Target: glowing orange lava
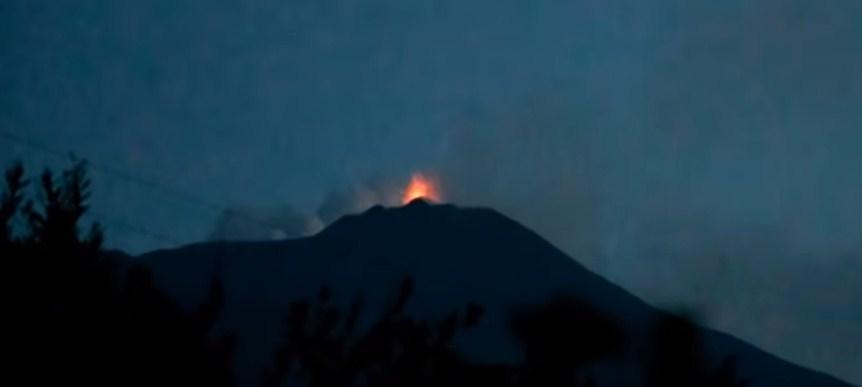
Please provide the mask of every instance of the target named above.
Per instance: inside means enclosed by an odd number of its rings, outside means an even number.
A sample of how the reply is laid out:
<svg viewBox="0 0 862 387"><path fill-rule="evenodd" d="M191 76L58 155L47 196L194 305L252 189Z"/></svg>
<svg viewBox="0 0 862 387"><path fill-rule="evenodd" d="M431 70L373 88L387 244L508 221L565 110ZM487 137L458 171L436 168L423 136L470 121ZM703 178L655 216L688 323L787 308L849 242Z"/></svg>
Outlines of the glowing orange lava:
<svg viewBox="0 0 862 387"><path fill-rule="evenodd" d="M407 204L416 199L421 198L427 200L436 202L440 200L440 194L437 186L435 182L422 174L416 173L411 178L410 182L404 191L402 197L402 204Z"/></svg>

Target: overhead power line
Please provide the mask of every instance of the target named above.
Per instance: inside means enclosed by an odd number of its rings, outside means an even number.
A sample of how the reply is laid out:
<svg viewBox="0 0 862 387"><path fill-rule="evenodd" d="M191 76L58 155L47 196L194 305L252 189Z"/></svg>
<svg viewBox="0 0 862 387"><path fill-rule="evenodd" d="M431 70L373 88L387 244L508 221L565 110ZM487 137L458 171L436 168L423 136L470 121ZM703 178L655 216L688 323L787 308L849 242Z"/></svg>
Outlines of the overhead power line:
<svg viewBox="0 0 862 387"><path fill-rule="evenodd" d="M217 215L232 210L226 206L220 205L197 195L189 193L153 179L140 176L108 164L93 161L84 157L88 167L95 171L112 178L145 187L162 195L213 212ZM18 135L5 130L0 130L0 139L22 146L31 150L61 159L74 161L79 159L77 154L73 152L64 152L30 139ZM177 243L175 239L159 233L152 232L143 227L136 226L129 223L94 214L98 217L115 226L159 240ZM277 228L275 224L235 211L231 211L232 215L245 221L267 228Z"/></svg>
<svg viewBox="0 0 862 387"><path fill-rule="evenodd" d="M88 166L92 169L119 179L138 184L157 191L165 195L200 206L213 211L222 211L222 207L196 195L188 193L152 179L139 176L107 164L100 163L87 158L81 158L86 160ZM60 151L31 140L0 129L0 138L11 142L58 158L75 161L78 157L77 153Z"/></svg>

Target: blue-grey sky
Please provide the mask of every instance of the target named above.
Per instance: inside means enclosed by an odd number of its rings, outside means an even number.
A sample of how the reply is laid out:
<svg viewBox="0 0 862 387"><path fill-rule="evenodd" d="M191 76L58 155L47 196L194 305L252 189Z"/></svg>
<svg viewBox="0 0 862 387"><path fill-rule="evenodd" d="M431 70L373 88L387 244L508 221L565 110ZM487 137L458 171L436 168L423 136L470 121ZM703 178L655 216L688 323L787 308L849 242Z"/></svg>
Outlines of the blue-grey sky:
<svg viewBox="0 0 862 387"><path fill-rule="evenodd" d="M5 0L0 3L0 129L52 149L67 151L222 206L244 209L258 218L269 209L287 213L276 220L316 214L319 206L371 191L391 190L414 171L423 170L439 178L446 198L457 203L491 205L532 227L586 265L651 301L662 305L693 304L702 308L709 322L790 359L862 383L862 253L862 1L728 0L411 1L399 0L274 1L73 1ZM96 170L95 211L184 244L216 235L217 210ZM173 243L108 224L110 245L138 252ZM63 162L25 145L0 140L3 162L21 157L33 170Z"/></svg>

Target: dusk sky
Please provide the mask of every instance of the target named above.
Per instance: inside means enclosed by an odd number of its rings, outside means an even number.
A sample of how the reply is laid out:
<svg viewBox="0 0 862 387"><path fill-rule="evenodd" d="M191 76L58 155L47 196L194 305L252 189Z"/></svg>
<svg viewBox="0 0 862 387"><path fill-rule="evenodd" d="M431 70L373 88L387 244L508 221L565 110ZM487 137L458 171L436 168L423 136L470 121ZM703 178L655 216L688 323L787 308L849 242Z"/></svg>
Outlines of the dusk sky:
<svg viewBox="0 0 862 387"><path fill-rule="evenodd" d="M1 0L0 9L0 155L5 164L21 158L32 171L69 164L49 151L72 152L93 162L95 220L106 222L109 246L135 253L205 240L215 235L221 209L232 209L269 222L284 222L283 236L297 236L363 204L384 200L404 186L413 172L423 172L438 180L445 202L493 207L525 224L587 266L657 305L698 307L708 324L728 331L791 360L862 385L862 111L862 1L734 0L409 1L405 0L117 1Z"/></svg>

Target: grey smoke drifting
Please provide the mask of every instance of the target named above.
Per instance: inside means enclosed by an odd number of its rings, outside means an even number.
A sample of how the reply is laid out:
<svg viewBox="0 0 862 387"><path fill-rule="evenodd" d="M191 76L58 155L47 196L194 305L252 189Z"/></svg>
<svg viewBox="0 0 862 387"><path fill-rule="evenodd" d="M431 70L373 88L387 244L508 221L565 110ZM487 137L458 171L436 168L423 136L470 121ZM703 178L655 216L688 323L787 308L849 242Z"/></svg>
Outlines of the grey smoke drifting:
<svg viewBox="0 0 862 387"><path fill-rule="evenodd" d="M275 208L246 206L229 209L223 212L216 221L209 237L210 240L244 241L255 240L280 240L290 238L295 238L310 235L318 231L321 227L315 218L304 215L290 207L286 206Z"/></svg>
<svg viewBox="0 0 862 387"><path fill-rule="evenodd" d="M404 187L404 183L401 178L378 178L369 178L334 189L324 196L318 208L311 211L301 211L287 205L275 207L253 206L236 207L223 212L216 221L209 238L211 240L277 240L310 236L345 215L359 213L375 205L395 206L400 204L401 193Z"/></svg>
<svg viewBox="0 0 862 387"><path fill-rule="evenodd" d="M399 204L401 192L405 184L397 178L378 178L369 178L357 183L353 183L345 188L330 191L324 198L315 214L322 224L329 224L346 214L359 213L375 205L395 206Z"/></svg>

